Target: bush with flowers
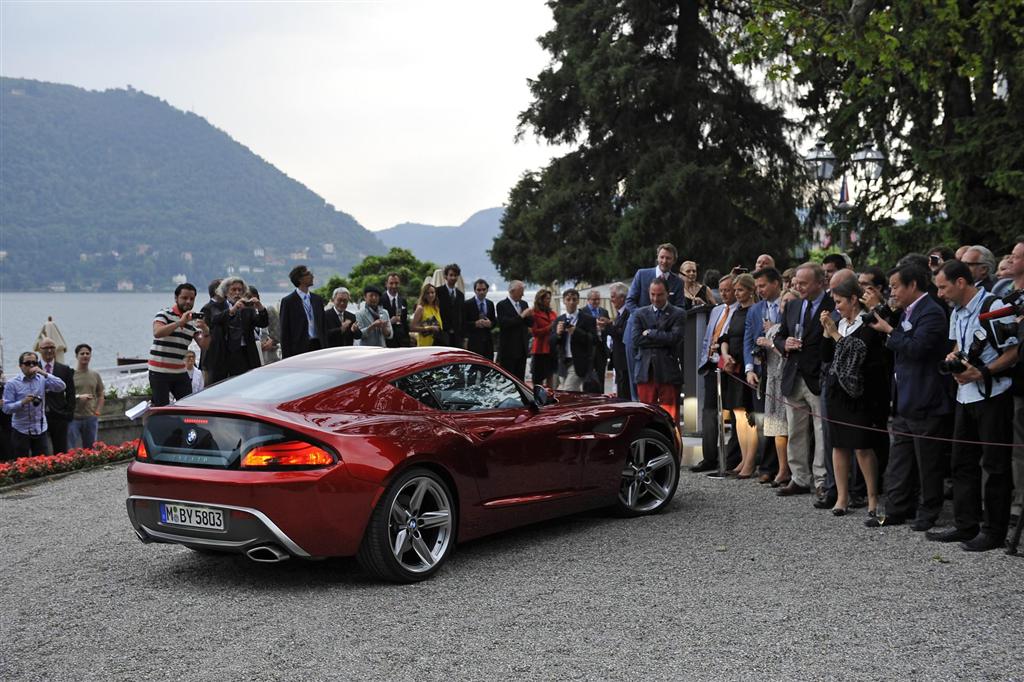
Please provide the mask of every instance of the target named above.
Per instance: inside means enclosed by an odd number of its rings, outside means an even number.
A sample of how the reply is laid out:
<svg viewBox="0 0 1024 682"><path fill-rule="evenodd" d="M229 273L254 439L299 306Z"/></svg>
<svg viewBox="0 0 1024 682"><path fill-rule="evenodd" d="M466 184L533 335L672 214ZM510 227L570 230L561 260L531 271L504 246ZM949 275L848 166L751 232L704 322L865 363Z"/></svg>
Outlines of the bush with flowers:
<svg viewBox="0 0 1024 682"><path fill-rule="evenodd" d="M92 467L103 464L128 459L134 456L138 443L137 439L117 445L110 445L97 441L92 448L77 448L61 454L24 457L8 462L0 462L0 487L9 485L22 481L54 474Z"/></svg>

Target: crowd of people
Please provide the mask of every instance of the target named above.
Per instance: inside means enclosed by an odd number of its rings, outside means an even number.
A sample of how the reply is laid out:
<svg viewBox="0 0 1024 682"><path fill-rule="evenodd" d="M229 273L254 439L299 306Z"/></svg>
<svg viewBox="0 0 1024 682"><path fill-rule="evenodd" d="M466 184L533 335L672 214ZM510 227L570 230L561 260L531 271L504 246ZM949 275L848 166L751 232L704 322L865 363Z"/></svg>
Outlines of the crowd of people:
<svg viewBox="0 0 1024 682"><path fill-rule="evenodd" d="M506 299L489 301L490 284L480 278L464 293L458 264L446 265L441 284L423 283L416 301L406 299L397 272L363 288L361 308L346 287L336 288L327 302L313 291L314 273L301 264L289 273L294 289L276 307L263 305L258 290L236 276L212 281L207 302L197 309L197 288L189 283L176 287L173 306L156 313L148 364L153 406L159 406L261 365L322 348L362 345L396 347L437 345L463 348L495 361L518 379L562 390L602 393L610 370L618 398L658 404L678 420L685 361L683 342L686 326L702 319L706 330L695 353L702 386L702 454L695 473L725 467L729 475L766 484L782 497L812 495L814 506L840 517L865 506L869 528L907 524L938 542L960 541L965 550L980 551L1002 546L1013 516L1019 517L1024 480L1024 362L1019 362L1024 281L1024 239L1018 239L1011 253L1000 259L980 244L908 254L886 272L875 266L856 269L843 253L781 271L770 254L759 255L752 270L738 265L725 275L711 269L700 280L697 263L686 259L676 271L677 249L671 244L658 245L654 267L638 269L629 286L617 281L608 287L609 311L596 288L587 291L539 289L528 305L523 281L510 281ZM54 341L44 338L38 351L19 356L20 375L5 384L3 411L11 416L13 455L20 456L92 445L103 400L103 382L89 367L91 347L78 345L75 370L54 361ZM954 527L935 530L951 480ZM719 432L724 415L729 426L729 442L720 450Z"/></svg>

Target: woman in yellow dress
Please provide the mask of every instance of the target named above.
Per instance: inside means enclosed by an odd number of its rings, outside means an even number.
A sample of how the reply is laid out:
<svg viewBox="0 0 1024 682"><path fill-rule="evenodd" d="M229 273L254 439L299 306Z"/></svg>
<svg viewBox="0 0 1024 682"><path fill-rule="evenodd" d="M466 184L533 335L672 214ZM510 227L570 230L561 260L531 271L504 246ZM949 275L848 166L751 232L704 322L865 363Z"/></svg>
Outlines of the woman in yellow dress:
<svg viewBox="0 0 1024 682"><path fill-rule="evenodd" d="M440 312L437 303L437 296L435 286L426 282L422 287L410 327L411 331L417 333L417 346L430 346L438 344L438 338L443 332Z"/></svg>

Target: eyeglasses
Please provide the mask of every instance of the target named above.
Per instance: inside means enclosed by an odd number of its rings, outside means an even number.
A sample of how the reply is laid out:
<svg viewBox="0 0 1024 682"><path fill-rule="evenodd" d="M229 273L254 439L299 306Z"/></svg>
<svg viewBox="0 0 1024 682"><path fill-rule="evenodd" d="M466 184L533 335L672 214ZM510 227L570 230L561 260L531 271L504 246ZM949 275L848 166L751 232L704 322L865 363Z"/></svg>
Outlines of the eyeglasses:
<svg viewBox="0 0 1024 682"><path fill-rule="evenodd" d="M38 366L40 364L36 361L25 361L20 363L21 365L30 367L34 366Z"/></svg>
<svg viewBox="0 0 1024 682"><path fill-rule="evenodd" d="M982 262L973 262L961 261L961 262L969 267L984 265L984 263Z"/></svg>

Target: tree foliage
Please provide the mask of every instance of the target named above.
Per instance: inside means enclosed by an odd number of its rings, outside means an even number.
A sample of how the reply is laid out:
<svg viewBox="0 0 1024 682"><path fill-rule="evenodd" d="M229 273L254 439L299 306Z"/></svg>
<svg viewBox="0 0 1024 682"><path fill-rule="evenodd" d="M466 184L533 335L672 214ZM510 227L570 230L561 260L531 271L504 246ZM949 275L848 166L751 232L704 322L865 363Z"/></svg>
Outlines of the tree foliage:
<svg viewBox="0 0 1024 682"><path fill-rule="evenodd" d="M803 165L785 138L790 127L782 111L761 102L728 59L734 45L722 38L724 27L742 21L729 2L612 0L569 0L549 3L557 26L539 40L551 56L551 64L529 83L534 100L519 118L519 135L531 132L548 141L575 147L540 170L526 173L511 191L501 233L490 254L504 277L543 281L577 278L599 281L628 275L637 267L652 263L656 244L671 240L685 258L714 263L752 262L759 251L785 252L794 241L798 228L795 211Z"/></svg>
<svg viewBox="0 0 1024 682"><path fill-rule="evenodd" d="M744 43L739 59L748 64L770 64L769 76L793 86L797 104L807 112L806 125L823 132L839 158L848 158L864 141L874 141L890 159L881 181L868 188L865 217L869 236L885 249L895 237L878 231L878 223L896 211L909 210L914 217L912 224L936 234L951 233L956 243L984 243L998 249L1019 231L1021 210L1024 206L1024 7L1019 0L841 0L749 0L754 13L746 24L734 27Z"/></svg>
<svg viewBox="0 0 1024 682"><path fill-rule="evenodd" d="M369 256L353 268L346 278L336 275L331 276L325 284L315 291L327 301L335 288L343 286L350 290L353 300L361 298L365 286L375 285L384 290L387 274L396 273L401 277L401 293L412 300L417 300L424 281L432 277L438 266L431 262L418 260L409 250L393 246L387 254L380 256Z"/></svg>

